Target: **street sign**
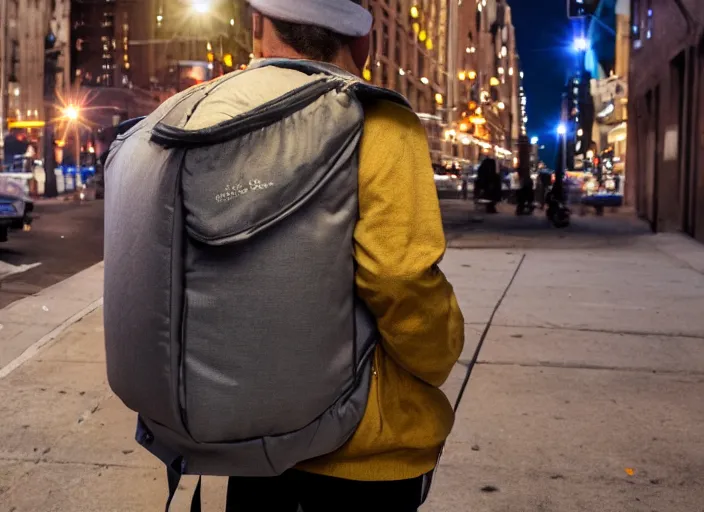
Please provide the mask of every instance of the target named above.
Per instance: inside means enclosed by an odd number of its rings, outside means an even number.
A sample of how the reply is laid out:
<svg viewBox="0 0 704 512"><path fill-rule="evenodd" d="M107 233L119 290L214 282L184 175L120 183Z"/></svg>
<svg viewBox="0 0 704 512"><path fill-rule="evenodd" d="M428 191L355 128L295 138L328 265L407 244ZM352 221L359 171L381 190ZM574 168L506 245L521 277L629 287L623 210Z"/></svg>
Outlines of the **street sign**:
<svg viewBox="0 0 704 512"><path fill-rule="evenodd" d="M568 18L580 18L592 16L596 13L600 0L567 0L567 12Z"/></svg>

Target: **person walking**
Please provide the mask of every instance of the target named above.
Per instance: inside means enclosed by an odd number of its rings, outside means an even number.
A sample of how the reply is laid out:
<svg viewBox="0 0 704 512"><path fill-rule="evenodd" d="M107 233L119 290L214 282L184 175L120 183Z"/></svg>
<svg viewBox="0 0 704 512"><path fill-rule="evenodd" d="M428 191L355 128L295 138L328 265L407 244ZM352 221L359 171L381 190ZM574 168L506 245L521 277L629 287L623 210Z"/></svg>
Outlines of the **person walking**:
<svg viewBox="0 0 704 512"><path fill-rule="evenodd" d="M463 352L465 323L452 287L439 267L446 245L427 138L422 123L400 95L365 84L358 78L368 58L372 17L359 0L249 0L253 9L254 58L247 70L180 95L119 139L109 155L106 194L106 263L105 306L108 373L112 388L139 416L137 440L168 465L172 496L181 473L228 475L227 510L409 512L418 510L427 495L428 483L455 420L452 406L440 388ZM152 188L160 176L179 176L177 207L155 208L155 215L134 215L135 192L154 198ZM136 382L152 379L151 396L183 378L185 382L165 399L173 408L157 410ZM179 250L165 253L149 237L153 217L159 235L183 224L188 236L172 235L159 240L179 240ZM157 370L144 359L170 353L155 349L158 337L161 348L184 339ZM159 254L184 255L188 273L180 275L180 264L158 266ZM161 305L161 297L176 297L173 286L186 287L186 306ZM167 271L170 293L147 296ZM347 336L374 341L367 347L345 341ZM125 251L142 254L139 264L124 256ZM347 378L348 358L360 368ZM336 403L315 402L319 396L335 397ZM172 329L161 328L178 311ZM373 327L360 322L365 310ZM317 100L306 93L323 89ZM334 357L320 360L339 345ZM178 369L163 376L170 363Z"/></svg>

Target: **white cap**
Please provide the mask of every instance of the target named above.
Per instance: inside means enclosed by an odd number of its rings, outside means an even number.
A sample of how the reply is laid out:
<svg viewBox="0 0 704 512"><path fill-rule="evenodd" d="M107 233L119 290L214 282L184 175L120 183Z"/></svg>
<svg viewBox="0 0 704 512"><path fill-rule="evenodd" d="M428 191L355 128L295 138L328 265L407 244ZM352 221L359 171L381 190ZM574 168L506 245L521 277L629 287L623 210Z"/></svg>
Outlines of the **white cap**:
<svg viewBox="0 0 704 512"><path fill-rule="evenodd" d="M367 35L371 30L373 19L370 13L363 7L350 0L248 0L253 8L268 17L278 20L294 23L319 26L339 34L351 37L361 37Z"/></svg>

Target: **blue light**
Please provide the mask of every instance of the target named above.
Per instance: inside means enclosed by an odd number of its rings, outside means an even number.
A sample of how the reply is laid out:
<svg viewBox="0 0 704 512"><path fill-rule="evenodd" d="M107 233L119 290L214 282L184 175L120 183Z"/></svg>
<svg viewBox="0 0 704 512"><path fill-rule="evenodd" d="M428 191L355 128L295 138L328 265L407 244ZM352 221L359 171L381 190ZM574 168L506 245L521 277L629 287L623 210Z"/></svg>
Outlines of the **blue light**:
<svg viewBox="0 0 704 512"><path fill-rule="evenodd" d="M574 46L575 51L580 52L585 52L590 49L590 43L588 39L584 37L577 37L576 39L575 37L573 48Z"/></svg>

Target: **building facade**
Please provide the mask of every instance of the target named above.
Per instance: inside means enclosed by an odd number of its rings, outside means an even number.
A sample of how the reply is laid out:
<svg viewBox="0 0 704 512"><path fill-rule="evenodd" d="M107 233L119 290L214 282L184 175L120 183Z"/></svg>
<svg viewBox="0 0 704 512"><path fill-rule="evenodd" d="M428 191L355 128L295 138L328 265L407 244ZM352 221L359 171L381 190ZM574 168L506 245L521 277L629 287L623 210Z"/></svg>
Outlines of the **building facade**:
<svg viewBox="0 0 704 512"><path fill-rule="evenodd" d="M442 160L442 136L444 124L448 82L447 71L447 51L448 3L442 0L365 0L364 4L372 14L374 18L369 62L363 73L365 79L373 84L395 90L407 98L426 126L434 161Z"/></svg>
<svg viewBox="0 0 704 512"><path fill-rule="evenodd" d="M602 0L595 9L593 21L589 22L583 72L572 80L572 92L568 91L570 113L576 112L581 122L576 125L574 158L569 159L576 169L591 169L596 162L609 174L614 173L623 179L626 168L626 153L629 54L630 50L630 0Z"/></svg>
<svg viewBox="0 0 704 512"><path fill-rule="evenodd" d="M631 0L631 45L628 114L628 192L633 198L638 214L649 221L655 231L682 231L704 242L704 4L699 0Z"/></svg>
<svg viewBox="0 0 704 512"><path fill-rule="evenodd" d="M64 88L68 82L70 73L67 54L69 25L69 1L57 0L7 0L1 5L6 12L0 13L4 17L0 31L0 95L1 104L0 113L0 144L4 143L5 135L10 131L19 131L36 145L41 133L41 126L45 119L44 104L44 75L45 41L48 37L53 38L54 47L62 52L57 64L65 70L57 76L57 86Z"/></svg>
<svg viewBox="0 0 704 512"><path fill-rule="evenodd" d="M49 18L47 14L48 2L39 2L32 0L9 0L7 4L8 23L4 28L5 32L6 66L5 64L7 90L6 111L9 122L43 119L43 83L44 39L49 28Z"/></svg>
<svg viewBox="0 0 704 512"><path fill-rule="evenodd" d="M73 77L83 86L123 87L170 93L187 87L193 81L209 79L217 67L234 68L248 62L252 47L251 32L251 17L245 0L73 0Z"/></svg>
<svg viewBox="0 0 704 512"><path fill-rule="evenodd" d="M459 93L454 107L455 121L446 133L451 144L452 157L476 165L484 156L493 156L512 166L519 135L524 135L527 121L525 94L522 87L522 76L510 6L502 0L475 0L460 2L458 26L459 37L454 49L457 53L458 71L453 79L459 81Z"/></svg>

